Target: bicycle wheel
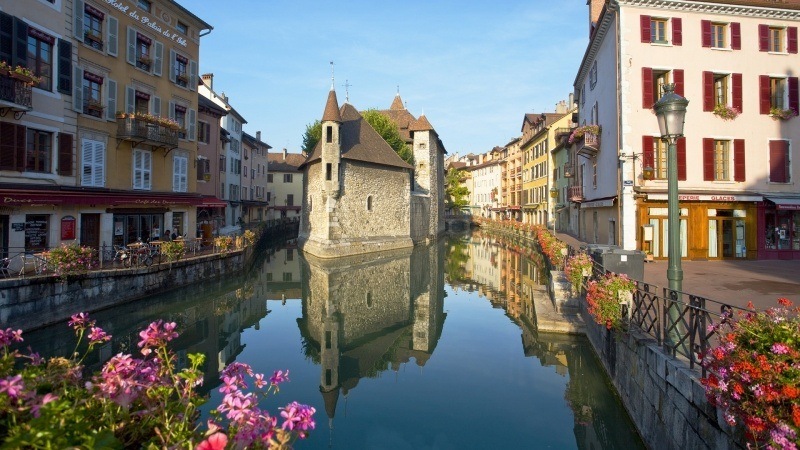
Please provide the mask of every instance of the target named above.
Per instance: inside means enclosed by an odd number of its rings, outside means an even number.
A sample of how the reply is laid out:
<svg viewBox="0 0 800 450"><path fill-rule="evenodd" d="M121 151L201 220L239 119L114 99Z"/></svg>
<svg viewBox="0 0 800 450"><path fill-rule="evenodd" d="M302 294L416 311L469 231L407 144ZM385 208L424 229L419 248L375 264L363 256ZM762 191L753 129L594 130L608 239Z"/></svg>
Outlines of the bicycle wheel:
<svg viewBox="0 0 800 450"><path fill-rule="evenodd" d="M153 258L149 255L148 255L143 258L143 262L146 267L150 267L151 266L153 262Z"/></svg>

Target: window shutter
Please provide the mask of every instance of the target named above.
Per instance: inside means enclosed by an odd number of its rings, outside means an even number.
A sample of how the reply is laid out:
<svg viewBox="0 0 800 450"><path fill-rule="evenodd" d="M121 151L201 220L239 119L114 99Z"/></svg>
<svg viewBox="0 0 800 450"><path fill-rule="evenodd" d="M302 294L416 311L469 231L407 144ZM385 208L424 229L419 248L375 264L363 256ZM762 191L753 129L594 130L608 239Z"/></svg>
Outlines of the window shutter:
<svg viewBox="0 0 800 450"><path fill-rule="evenodd" d="M743 112L742 82L742 74L738 73L734 73L731 75L732 85L732 107L739 111L740 113Z"/></svg>
<svg viewBox="0 0 800 450"><path fill-rule="evenodd" d="M704 71L702 77L703 75L703 111L713 111L715 104L714 79L714 74L708 71Z"/></svg>
<svg viewBox="0 0 800 450"><path fill-rule="evenodd" d="M72 152L73 140L73 135L66 133L59 133L58 140L58 174L64 176L71 176L73 173L73 156Z"/></svg>
<svg viewBox="0 0 800 450"><path fill-rule="evenodd" d="M641 41L643 43L651 43L651 20L649 15L640 15Z"/></svg>
<svg viewBox="0 0 800 450"><path fill-rule="evenodd" d="M730 23L731 37L731 48L734 50L741 50L741 30L740 23L736 22Z"/></svg>
<svg viewBox="0 0 800 450"><path fill-rule="evenodd" d="M758 27L759 51L763 52L767 52L769 47L769 26L761 23Z"/></svg>
<svg viewBox="0 0 800 450"><path fill-rule="evenodd" d="M151 170L152 166L151 159L151 153L146 151L142 152L143 181L142 185L144 189L149 190L151 189Z"/></svg>
<svg viewBox="0 0 800 450"><path fill-rule="evenodd" d="M671 18L672 30L672 44L676 46L682 46L682 18Z"/></svg>
<svg viewBox="0 0 800 450"><path fill-rule="evenodd" d="M180 188L181 180L180 182L181 162L181 158L177 156L173 156L173 186L172 190L175 192L180 192Z"/></svg>
<svg viewBox="0 0 800 450"><path fill-rule="evenodd" d="M28 24L19 18L15 17L14 20L14 53L12 56L12 65L15 66L19 65L24 67L28 66L27 60L28 50Z"/></svg>
<svg viewBox="0 0 800 450"><path fill-rule="evenodd" d="M682 137L677 140L676 150L677 154L677 176L679 181L685 181L687 178L686 150L686 141L685 137Z"/></svg>
<svg viewBox="0 0 800 450"><path fill-rule="evenodd" d="M798 89L798 77L789 77L787 80L788 87L789 107L791 109L797 113L800 109L800 101Z"/></svg>
<svg viewBox="0 0 800 450"><path fill-rule="evenodd" d="M133 189L141 189L142 169L141 165L142 157L142 152L139 150L133 150L132 156L133 158Z"/></svg>
<svg viewBox="0 0 800 450"><path fill-rule="evenodd" d="M1 11L0 12L0 60L7 61L7 62L12 60L13 48L13 31L14 17Z"/></svg>
<svg viewBox="0 0 800 450"><path fill-rule="evenodd" d="M156 96L152 96L151 99L152 103L151 104L152 114L156 116L161 116L161 101L160 97Z"/></svg>
<svg viewBox="0 0 800 450"><path fill-rule="evenodd" d="M197 120L196 118L197 116L196 110L192 109L188 109L187 114L187 119L188 125L187 123L188 139L193 142L196 138Z"/></svg>
<svg viewBox="0 0 800 450"><path fill-rule="evenodd" d="M176 81L175 66L176 56L176 52L170 48L169 65L168 63L169 71L168 75L170 81L174 82Z"/></svg>
<svg viewBox="0 0 800 450"><path fill-rule="evenodd" d="M703 138L703 172L705 181L714 181L714 140L709 138Z"/></svg>
<svg viewBox="0 0 800 450"><path fill-rule="evenodd" d="M110 79L106 79L105 82L107 94L107 99L106 116L107 120L116 120L117 104L117 85L116 81Z"/></svg>
<svg viewBox="0 0 800 450"><path fill-rule="evenodd" d="M108 24L107 39L108 47L107 51L109 55L114 56L118 56L118 34L119 24L118 19L110 15L108 17Z"/></svg>
<svg viewBox="0 0 800 450"><path fill-rule="evenodd" d="M83 95L82 84L83 76L81 68L77 66L74 66L73 87L73 109L78 112L83 112Z"/></svg>
<svg viewBox="0 0 800 450"><path fill-rule="evenodd" d="M101 187L105 185L104 170L104 160L105 152L104 143L95 140L94 145L92 171L92 182L93 186Z"/></svg>
<svg viewBox="0 0 800 450"><path fill-rule="evenodd" d="M682 97L684 94L684 71L681 69L676 69L672 71L673 73L673 78L675 85L674 92Z"/></svg>
<svg viewBox="0 0 800 450"><path fill-rule="evenodd" d="M68 95L72 95L72 46L71 42L62 39L58 39L58 75L57 88L58 92Z"/></svg>
<svg viewBox="0 0 800 450"><path fill-rule="evenodd" d="M653 82L653 77L652 68L644 67L642 69L642 107L646 109L651 109L654 103L653 92L654 87Z"/></svg>
<svg viewBox="0 0 800 450"><path fill-rule="evenodd" d="M25 167L26 136L26 127L8 122L0 122L0 170L4 170L23 171Z"/></svg>
<svg viewBox="0 0 800 450"><path fill-rule="evenodd" d="M131 86L126 86L126 90L125 101L126 102L125 111L128 113L134 113L135 105L135 89Z"/></svg>
<svg viewBox="0 0 800 450"><path fill-rule="evenodd" d="M161 42L156 41L154 44L154 57L153 74L157 76L161 76L162 74L163 59L164 47Z"/></svg>
<svg viewBox="0 0 800 450"><path fill-rule="evenodd" d="M197 61L191 60L189 64L189 89L193 91L197 90L198 80L197 82L198 70L198 66Z"/></svg>
<svg viewBox="0 0 800 450"><path fill-rule="evenodd" d="M642 150L643 160L642 162L643 168L648 168L646 167L654 168L654 138L651 136L642 136Z"/></svg>
<svg viewBox="0 0 800 450"><path fill-rule="evenodd" d="M92 178L94 163L94 150L93 141L82 139L81 160L81 185L86 186L91 186L93 182L93 176Z"/></svg>
<svg viewBox="0 0 800 450"><path fill-rule="evenodd" d="M701 37L702 47L709 48L712 46L712 28L710 20L701 20Z"/></svg>
<svg viewBox="0 0 800 450"><path fill-rule="evenodd" d="M745 182L745 141L742 139L734 139L734 181L741 182Z"/></svg>
<svg viewBox="0 0 800 450"><path fill-rule="evenodd" d="M759 78L759 92L760 114L770 114L771 102L770 95L771 91L770 86L770 77L762 74Z"/></svg>
<svg viewBox="0 0 800 450"><path fill-rule="evenodd" d="M126 61L130 64L136 66L136 32L132 27L127 27L127 42Z"/></svg>
<svg viewBox="0 0 800 450"><path fill-rule="evenodd" d="M181 192L188 192L188 157L182 157L181 160L182 169L181 188Z"/></svg>
<svg viewBox="0 0 800 450"><path fill-rule="evenodd" d="M786 157L788 152L784 149L789 146L787 141L779 140L771 140L769 143L769 158L770 172L769 181L774 182L783 183L787 182L787 164Z"/></svg>
<svg viewBox="0 0 800 450"><path fill-rule="evenodd" d="M173 120L175 120L175 103L174 101L170 101L169 103L168 112L168 117Z"/></svg>
<svg viewBox="0 0 800 450"><path fill-rule="evenodd" d="M76 40L80 42L84 42L84 28L83 21L84 15L85 5L83 0L73 0L73 10L74 26L73 33Z"/></svg>
<svg viewBox="0 0 800 450"><path fill-rule="evenodd" d="M798 31L797 27L787 27L787 49L788 53L794 54L798 53Z"/></svg>

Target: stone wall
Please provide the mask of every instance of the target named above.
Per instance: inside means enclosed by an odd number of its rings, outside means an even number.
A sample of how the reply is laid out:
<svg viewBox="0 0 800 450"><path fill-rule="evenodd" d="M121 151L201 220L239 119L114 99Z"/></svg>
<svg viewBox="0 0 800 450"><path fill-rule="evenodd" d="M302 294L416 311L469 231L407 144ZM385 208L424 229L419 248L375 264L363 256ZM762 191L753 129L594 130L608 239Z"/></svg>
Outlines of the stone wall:
<svg viewBox="0 0 800 450"><path fill-rule="evenodd" d="M643 439L649 448L670 449L742 449L743 437L726 424L720 412L707 402L704 389L699 382L699 370L691 370L684 361L674 359L663 352L655 340L641 333L625 333L606 330L605 326L594 323L584 306L583 316L586 323L587 335Z"/></svg>
<svg viewBox="0 0 800 450"><path fill-rule="evenodd" d="M53 277L38 276L29 278L0 280L0 326L28 330L63 321L78 312L92 312L212 278L241 271L245 261L244 251L233 251L224 256L210 255L173 262L171 270L167 264L156 265L146 268L100 270L63 282Z"/></svg>
<svg viewBox="0 0 800 450"><path fill-rule="evenodd" d="M410 214L411 240L416 243L425 242L429 237L429 231L431 218L430 213L431 199L429 195L417 195L411 195Z"/></svg>

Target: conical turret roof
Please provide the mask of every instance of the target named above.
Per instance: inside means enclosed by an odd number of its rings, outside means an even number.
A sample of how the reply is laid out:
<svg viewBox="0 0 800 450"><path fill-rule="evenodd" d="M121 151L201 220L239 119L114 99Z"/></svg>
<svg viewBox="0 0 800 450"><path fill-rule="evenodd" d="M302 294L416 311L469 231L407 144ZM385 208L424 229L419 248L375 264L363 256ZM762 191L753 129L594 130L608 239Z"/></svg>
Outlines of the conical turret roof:
<svg viewBox="0 0 800 450"><path fill-rule="evenodd" d="M390 110L403 110L406 108L405 107L399 93L394 97L394 99L390 107Z"/></svg>
<svg viewBox="0 0 800 450"><path fill-rule="evenodd" d="M340 113L336 93L334 89L330 89L322 119L323 122L328 121L332 121L340 123L342 122L341 114Z"/></svg>
<svg viewBox="0 0 800 450"><path fill-rule="evenodd" d="M409 130L412 131L431 131L435 129L433 127L423 113L419 118L410 125Z"/></svg>

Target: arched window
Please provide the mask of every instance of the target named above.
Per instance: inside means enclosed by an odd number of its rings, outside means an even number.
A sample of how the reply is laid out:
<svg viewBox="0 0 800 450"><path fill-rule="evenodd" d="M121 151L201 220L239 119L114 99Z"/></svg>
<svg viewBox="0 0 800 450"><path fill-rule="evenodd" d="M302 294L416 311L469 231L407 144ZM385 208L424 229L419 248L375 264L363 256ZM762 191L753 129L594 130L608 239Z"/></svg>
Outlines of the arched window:
<svg viewBox="0 0 800 450"><path fill-rule="evenodd" d="M366 205L367 211L372 211L373 203L372 197L371 195L367 197L367 201Z"/></svg>

